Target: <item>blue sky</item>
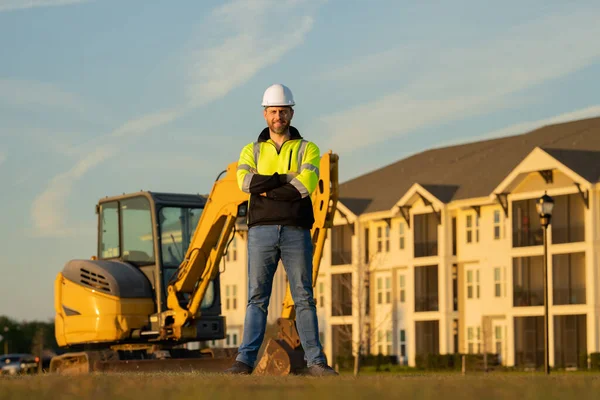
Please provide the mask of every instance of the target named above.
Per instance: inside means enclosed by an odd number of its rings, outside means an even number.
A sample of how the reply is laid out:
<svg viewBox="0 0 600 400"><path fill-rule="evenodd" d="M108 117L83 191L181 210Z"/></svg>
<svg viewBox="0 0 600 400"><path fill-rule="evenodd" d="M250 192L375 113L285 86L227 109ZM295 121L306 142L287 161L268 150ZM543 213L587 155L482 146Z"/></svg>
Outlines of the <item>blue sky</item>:
<svg viewBox="0 0 600 400"><path fill-rule="evenodd" d="M297 105L293 124L324 151L331 149L339 154L342 182L425 149L457 143L519 133L550 123L599 115L600 33L600 4L596 1L509 1L494 3L471 1L431 1L341 0L157 1L127 0L0 0L0 244L0 313L22 320L52 318L53 280L68 260L94 256L96 227L94 204L103 196L141 190L208 193L215 178L264 127L260 105L262 93L271 83L282 82L293 90Z"/></svg>

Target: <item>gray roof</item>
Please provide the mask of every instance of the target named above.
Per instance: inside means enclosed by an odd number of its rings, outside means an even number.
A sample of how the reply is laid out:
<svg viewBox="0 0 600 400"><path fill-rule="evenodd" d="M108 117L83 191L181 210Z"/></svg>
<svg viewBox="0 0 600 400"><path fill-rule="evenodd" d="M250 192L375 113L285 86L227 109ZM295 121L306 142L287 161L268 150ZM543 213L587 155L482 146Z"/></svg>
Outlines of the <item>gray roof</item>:
<svg viewBox="0 0 600 400"><path fill-rule="evenodd" d="M340 185L340 202L357 215L391 209L413 184L419 183L434 195L441 201L446 203L456 200L488 196L499 183L536 147L540 147L551 155L589 181L597 183L600 179L600 117L592 118L547 126L519 135L470 143L425 151L401 160L348 181Z"/></svg>

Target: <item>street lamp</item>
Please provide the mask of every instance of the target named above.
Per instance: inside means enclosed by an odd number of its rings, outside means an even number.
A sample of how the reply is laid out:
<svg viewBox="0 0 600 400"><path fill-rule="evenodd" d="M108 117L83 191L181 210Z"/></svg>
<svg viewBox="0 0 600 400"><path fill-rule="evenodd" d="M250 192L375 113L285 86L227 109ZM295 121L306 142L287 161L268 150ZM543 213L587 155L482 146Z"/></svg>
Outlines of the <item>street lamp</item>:
<svg viewBox="0 0 600 400"><path fill-rule="evenodd" d="M540 222L543 228L543 242L544 254L543 258L544 270L544 330L545 328L544 337L544 349L545 353L544 362L544 370L546 375L550 373L549 362L549 337L548 330L549 332L548 297L548 270L547 241L547 230L548 226L551 222L551 218L554 205L553 199L545 193L537 202L536 207L540 218Z"/></svg>

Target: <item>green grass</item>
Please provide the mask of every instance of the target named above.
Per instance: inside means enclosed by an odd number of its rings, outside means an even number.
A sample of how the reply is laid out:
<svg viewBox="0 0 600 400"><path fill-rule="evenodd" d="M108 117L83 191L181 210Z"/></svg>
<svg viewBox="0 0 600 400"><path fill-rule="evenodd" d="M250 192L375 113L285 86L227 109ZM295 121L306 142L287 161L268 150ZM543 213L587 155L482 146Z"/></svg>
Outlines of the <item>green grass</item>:
<svg viewBox="0 0 600 400"><path fill-rule="evenodd" d="M151 400L178 399L248 399L253 400L286 399L311 400L323 398L336 400L362 398L377 400L386 398L397 399L465 400L474 399L571 399L582 400L600 398L600 373L556 373L547 377L539 373L479 373L463 376L456 373L427 373L411 372L403 374L386 373L361 375L357 379L348 373L332 378L227 376L219 374L183 374L179 373L165 374L110 374L69 377L47 375L0 378L0 399L136 399Z"/></svg>

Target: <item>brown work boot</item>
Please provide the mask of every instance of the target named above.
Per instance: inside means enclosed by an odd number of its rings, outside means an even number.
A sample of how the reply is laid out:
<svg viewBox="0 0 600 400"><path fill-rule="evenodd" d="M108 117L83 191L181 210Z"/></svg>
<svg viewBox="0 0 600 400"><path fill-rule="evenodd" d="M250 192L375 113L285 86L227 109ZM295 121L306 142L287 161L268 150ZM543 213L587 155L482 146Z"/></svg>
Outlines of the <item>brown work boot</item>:
<svg viewBox="0 0 600 400"><path fill-rule="evenodd" d="M239 361L235 361L233 365L228 369L224 371L227 374L249 375L253 372L253 368L248 365L244 363Z"/></svg>
<svg viewBox="0 0 600 400"><path fill-rule="evenodd" d="M335 376L339 375L337 372L326 364L324 363L320 363L322 364L315 364L308 368L308 375L321 377L324 376Z"/></svg>

